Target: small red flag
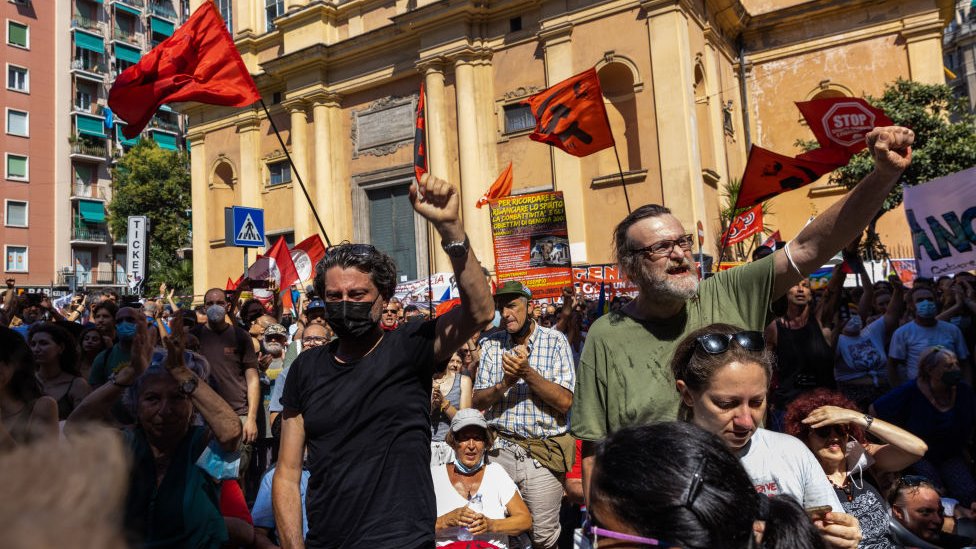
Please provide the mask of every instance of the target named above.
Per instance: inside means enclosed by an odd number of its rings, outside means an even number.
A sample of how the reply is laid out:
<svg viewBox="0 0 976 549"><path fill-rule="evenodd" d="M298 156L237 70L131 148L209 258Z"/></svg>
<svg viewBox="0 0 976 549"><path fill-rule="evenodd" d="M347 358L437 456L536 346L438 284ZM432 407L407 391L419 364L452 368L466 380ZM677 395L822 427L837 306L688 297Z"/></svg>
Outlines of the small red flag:
<svg viewBox="0 0 976 549"><path fill-rule="evenodd" d="M225 291L231 291L235 290L237 285L236 284L229 276L225 287Z"/></svg>
<svg viewBox="0 0 976 549"><path fill-rule="evenodd" d="M435 316L440 317L461 304L460 298L454 298L449 300L442 302L435 307Z"/></svg>
<svg viewBox="0 0 976 549"><path fill-rule="evenodd" d="M127 122L122 131L127 138L134 138L142 130L159 107L165 103L191 101L217 105L242 107L250 105L261 99L256 86L241 58L227 29L213 2L206 0L176 32L140 59L138 63L122 72L115 81L110 91L108 103L114 113Z"/></svg>
<svg viewBox="0 0 976 549"><path fill-rule="evenodd" d="M425 95L423 82L421 83L419 97L417 105L414 144L414 165L415 175L418 182L424 174L428 172L427 149L425 127Z"/></svg>
<svg viewBox="0 0 976 549"><path fill-rule="evenodd" d="M839 166L834 164L813 161L781 155L754 145L750 151L742 181L740 192L734 208L738 209L759 204L781 193L801 187L811 183Z"/></svg>
<svg viewBox="0 0 976 549"><path fill-rule="evenodd" d="M512 164L511 161L504 171L502 172L484 195L480 198L476 204L476 208L480 208L485 205L493 201L510 196L513 185Z"/></svg>
<svg viewBox="0 0 976 549"><path fill-rule="evenodd" d="M615 145L606 111L598 77L595 68L586 71L561 82L521 102L529 105L537 123L535 131L530 135L530 139L557 147L574 156L583 157Z"/></svg>
<svg viewBox="0 0 976 549"><path fill-rule="evenodd" d="M321 238L317 233L299 243L292 248L290 252L291 257L297 272L299 281L306 281L313 278L315 265L324 257L326 250Z"/></svg>
<svg viewBox="0 0 976 549"><path fill-rule="evenodd" d="M767 239L763 241L761 245L774 249L776 248L776 243L782 240L782 238L779 230L777 230L768 237Z"/></svg>
<svg viewBox="0 0 976 549"><path fill-rule="evenodd" d="M741 242L745 240L749 237L762 231L763 227L762 210L762 205L757 205L737 216L723 236L723 240L728 244L733 244Z"/></svg>

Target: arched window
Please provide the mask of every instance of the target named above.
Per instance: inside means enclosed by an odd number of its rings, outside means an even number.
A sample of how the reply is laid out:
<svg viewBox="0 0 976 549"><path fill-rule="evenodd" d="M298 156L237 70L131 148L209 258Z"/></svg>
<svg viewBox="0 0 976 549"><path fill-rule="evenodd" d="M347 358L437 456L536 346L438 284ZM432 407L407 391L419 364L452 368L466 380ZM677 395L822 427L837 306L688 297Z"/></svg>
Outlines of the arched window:
<svg viewBox="0 0 976 549"><path fill-rule="evenodd" d="M224 208L233 206L235 202L235 189L237 181L236 171L230 161L222 155L215 160L211 171L209 185L210 200L208 206L211 212L220 212L220 215L207 215L208 234L213 235L224 234L224 220L222 215Z"/></svg>
<svg viewBox="0 0 976 549"><path fill-rule="evenodd" d="M636 102L636 92L642 88L633 62L617 56L608 55L610 60L597 65L600 82L605 101L608 118L619 153L621 166L625 172L641 169L641 155ZM599 152L597 160L601 174L610 174L618 171L614 150L609 149Z"/></svg>
<svg viewBox="0 0 976 549"><path fill-rule="evenodd" d="M694 93L698 143L702 169L717 171L717 162L713 142L712 123L709 111L709 107L711 99L708 95L706 78L703 64L699 61L695 66L693 91Z"/></svg>

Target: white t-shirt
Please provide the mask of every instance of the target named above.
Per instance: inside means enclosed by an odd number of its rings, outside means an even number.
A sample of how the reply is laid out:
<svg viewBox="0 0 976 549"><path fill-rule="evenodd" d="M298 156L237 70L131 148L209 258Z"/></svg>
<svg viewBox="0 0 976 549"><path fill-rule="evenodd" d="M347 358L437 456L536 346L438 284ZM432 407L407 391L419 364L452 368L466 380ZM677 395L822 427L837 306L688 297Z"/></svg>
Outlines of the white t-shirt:
<svg viewBox="0 0 976 549"><path fill-rule="evenodd" d="M912 321L896 329L892 336L888 354L890 358L905 362L905 366L899 368L900 372L904 379L911 380L917 378L918 372L918 364L920 356L929 347L940 345L952 350L957 356L959 360L965 360L969 354L962 333L959 328L948 322L938 320L936 325L931 327L920 326L917 322Z"/></svg>
<svg viewBox="0 0 976 549"><path fill-rule="evenodd" d="M752 436L749 443L739 457L741 463L749 475L757 491L770 496L785 494L792 496L805 508L830 505L835 512L845 512L825 473L813 454L800 440L792 436L759 428Z"/></svg>
<svg viewBox="0 0 976 549"><path fill-rule="evenodd" d="M491 519L506 519L506 506L518 490L515 484L499 464L490 463L485 466L485 472L477 493L481 495L483 508L482 514ZM468 504L466 498L459 494L450 481L447 471L449 465L432 466L431 470L436 498L437 516L440 517L458 508ZM508 536L488 533L473 537L474 539L489 543L501 549L507 549ZM457 528L450 528L436 534L437 547L447 545L458 540Z"/></svg>
<svg viewBox="0 0 976 549"><path fill-rule="evenodd" d="M868 376L876 381L886 378L886 355L884 343L885 327L884 317L881 317L870 323L855 337L843 334L839 336L837 344L837 354L843 363L835 363L835 379L840 382L858 379Z"/></svg>

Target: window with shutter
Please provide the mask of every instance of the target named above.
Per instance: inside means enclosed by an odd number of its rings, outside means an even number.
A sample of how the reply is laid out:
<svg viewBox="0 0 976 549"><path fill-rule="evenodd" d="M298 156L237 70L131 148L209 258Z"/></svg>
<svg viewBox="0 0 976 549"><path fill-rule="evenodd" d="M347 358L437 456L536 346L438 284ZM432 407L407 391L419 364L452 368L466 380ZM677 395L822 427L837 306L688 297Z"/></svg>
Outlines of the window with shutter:
<svg viewBox="0 0 976 549"><path fill-rule="evenodd" d="M368 191L371 244L392 257L397 265L398 280L412 280L417 278L417 249L414 225L414 211L410 203L408 193L409 185L397 185Z"/></svg>

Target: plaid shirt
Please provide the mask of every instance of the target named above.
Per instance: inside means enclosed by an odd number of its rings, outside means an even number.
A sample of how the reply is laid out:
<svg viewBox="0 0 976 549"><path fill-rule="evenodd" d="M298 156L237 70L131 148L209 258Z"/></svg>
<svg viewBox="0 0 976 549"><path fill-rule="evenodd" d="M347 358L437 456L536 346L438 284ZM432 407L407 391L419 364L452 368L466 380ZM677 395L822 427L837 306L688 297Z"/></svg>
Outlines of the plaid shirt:
<svg viewBox="0 0 976 549"><path fill-rule="evenodd" d="M485 417L490 425L503 432L527 438L547 438L568 432L568 415L562 413L543 401L541 397L534 395L526 382L521 379L507 390L501 399L485 412ZM542 375L547 380L555 383L573 392L575 384L575 369L571 349L565 336L560 331L536 325L527 343L529 350L529 366ZM508 331L499 330L481 339L481 359L474 390L489 388L502 381L504 375L502 355L515 345Z"/></svg>

